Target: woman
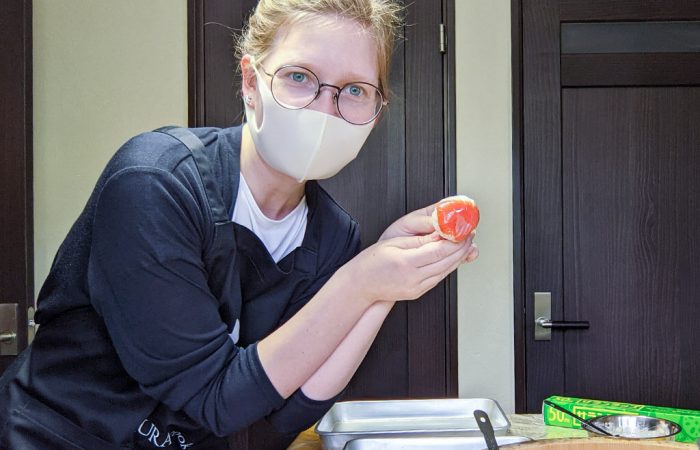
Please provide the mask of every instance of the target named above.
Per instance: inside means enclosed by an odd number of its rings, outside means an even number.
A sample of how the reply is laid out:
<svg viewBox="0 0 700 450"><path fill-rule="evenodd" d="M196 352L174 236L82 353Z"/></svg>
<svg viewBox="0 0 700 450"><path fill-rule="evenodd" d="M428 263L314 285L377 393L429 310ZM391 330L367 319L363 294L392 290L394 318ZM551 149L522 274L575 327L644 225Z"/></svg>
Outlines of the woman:
<svg viewBox="0 0 700 450"><path fill-rule="evenodd" d="M478 257L472 238L458 244L439 239L430 222L431 206L407 215L388 227L378 242L359 253L358 225L313 180L332 176L356 156L386 103L389 61L400 9L392 0L264 0L259 3L240 44L243 98L249 123L228 129L179 130L141 134L126 143L107 166L84 210L61 247L39 297L37 317L41 325L31 349L15 365L0 400L0 437L7 448L226 448L224 436L263 418L283 433L295 433L309 426L332 405L359 365L395 301L417 299L462 263Z"/></svg>

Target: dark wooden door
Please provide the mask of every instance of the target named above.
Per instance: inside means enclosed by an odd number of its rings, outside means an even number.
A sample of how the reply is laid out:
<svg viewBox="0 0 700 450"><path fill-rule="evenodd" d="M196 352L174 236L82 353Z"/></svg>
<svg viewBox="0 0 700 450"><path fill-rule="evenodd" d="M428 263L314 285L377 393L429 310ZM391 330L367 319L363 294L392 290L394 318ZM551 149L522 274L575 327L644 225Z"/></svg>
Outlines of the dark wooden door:
<svg viewBox="0 0 700 450"><path fill-rule="evenodd" d="M516 156L521 166L522 247L520 297L515 297L519 316L517 410L540 412L542 398L555 394L637 403L700 409L700 391L696 385L700 372L700 263L700 21L700 4L686 1L658 1L525 0L513 4L522 18L522 72L515 74L522 90L515 103L519 108L522 137L516 143ZM590 322L589 330L553 330L551 340L535 340L534 292L551 292L553 320Z"/></svg>
<svg viewBox="0 0 700 450"><path fill-rule="evenodd" d="M0 87L0 170L0 336L0 374L4 371L14 359L13 355L27 347L27 307L33 305L33 273L32 144L32 41L31 37L32 9L30 0L6 0L0 6Z"/></svg>
<svg viewBox="0 0 700 450"><path fill-rule="evenodd" d="M361 224L363 246L372 244L389 224L405 213L435 201L454 191L454 131L453 127L454 109L450 95L453 88L452 49L440 50L440 24L446 24L448 38L452 33L451 24L454 1L437 1L408 2L406 35L395 51L390 77L392 93L389 107L356 160L337 175L321 183ZM417 302L397 304L385 322L372 348L350 384L344 399L377 399L457 396L456 321L456 291L454 278L442 283ZM209 0L205 2L191 0L189 4L190 58L190 126L229 126L240 121L242 107L235 63L232 54L232 35L241 28L242 20L255 5L255 1ZM251 432L232 438L234 448L273 448L282 446L263 424L256 424Z"/></svg>

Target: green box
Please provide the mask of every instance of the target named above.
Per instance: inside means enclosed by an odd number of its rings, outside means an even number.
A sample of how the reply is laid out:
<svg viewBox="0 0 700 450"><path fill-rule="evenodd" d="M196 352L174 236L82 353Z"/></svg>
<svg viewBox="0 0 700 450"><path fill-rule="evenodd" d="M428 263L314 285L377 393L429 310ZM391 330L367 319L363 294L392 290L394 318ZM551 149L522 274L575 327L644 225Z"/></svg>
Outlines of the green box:
<svg viewBox="0 0 700 450"><path fill-rule="evenodd" d="M550 396L548 400L574 413L587 420L600 416L615 414L641 415L665 419L681 425L682 431L675 436L675 440L679 442L696 442L700 437L700 411L667 407L643 405L560 396ZM545 424L570 428L582 428L579 421L543 403L542 413Z"/></svg>

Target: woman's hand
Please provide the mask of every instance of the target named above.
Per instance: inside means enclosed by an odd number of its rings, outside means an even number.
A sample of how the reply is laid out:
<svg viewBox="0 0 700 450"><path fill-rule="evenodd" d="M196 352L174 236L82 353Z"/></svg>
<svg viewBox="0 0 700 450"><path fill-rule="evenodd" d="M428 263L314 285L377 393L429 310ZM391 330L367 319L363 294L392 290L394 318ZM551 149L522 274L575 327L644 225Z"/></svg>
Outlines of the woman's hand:
<svg viewBox="0 0 700 450"><path fill-rule="evenodd" d="M434 227L432 219L432 215L437 203L414 211L398 219L388 227L380 237L378 241L382 241L388 239L401 236L419 236L437 233ZM478 258L479 252L477 244L473 242L475 234L474 232L469 240L470 245L465 262L472 262Z"/></svg>
<svg viewBox="0 0 700 450"><path fill-rule="evenodd" d="M400 236L411 236L432 234L435 230L432 221L432 213L435 208L435 203L424 208L412 212L400 218L390 225L379 238L380 241Z"/></svg>
<svg viewBox="0 0 700 450"><path fill-rule="evenodd" d="M440 238L438 234L434 233L412 236L401 236L383 239L361 252L341 270L350 270L364 298L374 301L381 300L408 300L418 298L437 284L462 263L476 258L478 251L473 244L474 233L460 243L454 243ZM408 227L416 224L420 227L421 220L409 215L396 222Z"/></svg>

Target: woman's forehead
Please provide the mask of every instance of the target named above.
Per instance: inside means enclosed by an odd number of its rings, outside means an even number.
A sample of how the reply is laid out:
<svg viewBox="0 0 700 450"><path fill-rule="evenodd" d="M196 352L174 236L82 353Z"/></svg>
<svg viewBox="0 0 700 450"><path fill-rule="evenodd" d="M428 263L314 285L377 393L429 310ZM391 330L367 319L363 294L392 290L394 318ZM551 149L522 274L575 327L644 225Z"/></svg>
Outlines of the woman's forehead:
<svg viewBox="0 0 700 450"><path fill-rule="evenodd" d="M363 80L374 81L378 79L378 47L375 39L366 29L356 22L346 18L324 16L318 19L310 19L290 24L279 30L269 54L265 59L271 65L273 70L284 64L302 65L312 70L323 80L328 77L339 77L348 78L354 81Z"/></svg>

